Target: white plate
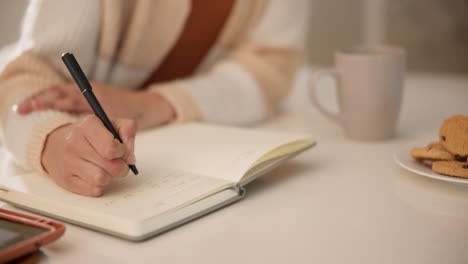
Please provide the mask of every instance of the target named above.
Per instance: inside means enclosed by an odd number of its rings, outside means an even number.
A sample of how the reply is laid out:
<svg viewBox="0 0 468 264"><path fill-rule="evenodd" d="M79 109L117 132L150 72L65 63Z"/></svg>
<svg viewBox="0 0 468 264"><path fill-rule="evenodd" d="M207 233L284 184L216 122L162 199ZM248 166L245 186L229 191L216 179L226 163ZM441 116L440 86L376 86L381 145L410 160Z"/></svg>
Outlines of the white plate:
<svg viewBox="0 0 468 264"><path fill-rule="evenodd" d="M443 175L433 172L430 168L415 160L410 156L410 151L412 147L402 149L394 154L394 160L398 165L407 170L416 174L427 177L440 180L454 183L459 184L468 185L468 179Z"/></svg>

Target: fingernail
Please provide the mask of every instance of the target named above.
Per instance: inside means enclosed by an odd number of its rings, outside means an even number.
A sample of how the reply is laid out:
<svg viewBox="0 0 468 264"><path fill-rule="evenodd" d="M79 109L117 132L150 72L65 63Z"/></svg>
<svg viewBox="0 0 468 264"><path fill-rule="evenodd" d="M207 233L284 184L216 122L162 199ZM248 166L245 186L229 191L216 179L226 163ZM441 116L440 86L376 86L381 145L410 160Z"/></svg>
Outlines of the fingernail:
<svg viewBox="0 0 468 264"><path fill-rule="evenodd" d="M23 115L29 113L29 108L22 103L18 104L16 104L12 106L12 111L13 111L21 115Z"/></svg>

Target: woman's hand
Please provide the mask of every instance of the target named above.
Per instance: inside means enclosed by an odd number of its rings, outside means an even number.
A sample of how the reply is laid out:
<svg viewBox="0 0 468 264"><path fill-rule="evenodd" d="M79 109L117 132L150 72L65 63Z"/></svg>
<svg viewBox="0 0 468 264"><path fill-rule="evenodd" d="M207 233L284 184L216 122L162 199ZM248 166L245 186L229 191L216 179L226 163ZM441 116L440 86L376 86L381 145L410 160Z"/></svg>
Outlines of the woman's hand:
<svg viewBox="0 0 468 264"><path fill-rule="evenodd" d="M117 119L112 123L122 139L123 144L118 141L105 127L101 121L94 115L89 115L74 123L60 127L50 133L47 139L42 156L42 162L43 166L53 180L60 186L72 192L87 196L100 196L113 178L126 176L128 172L128 164L135 164L134 146L134 142L136 131L136 125L134 121L125 119Z"/></svg>
<svg viewBox="0 0 468 264"><path fill-rule="evenodd" d="M134 119L137 123L139 129L142 129L159 125L170 121L174 115L174 111L169 103L161 96L157 93L144 91L140 92L121 90L109 85L104 84L92 83L93 91L108 115L119 118ZM17 113L25 115L37 111L51 109L74 114L91 114L92 110L82 94L76 84L67 84L54 86L39 92L27 98L18 104Z"/></svg>

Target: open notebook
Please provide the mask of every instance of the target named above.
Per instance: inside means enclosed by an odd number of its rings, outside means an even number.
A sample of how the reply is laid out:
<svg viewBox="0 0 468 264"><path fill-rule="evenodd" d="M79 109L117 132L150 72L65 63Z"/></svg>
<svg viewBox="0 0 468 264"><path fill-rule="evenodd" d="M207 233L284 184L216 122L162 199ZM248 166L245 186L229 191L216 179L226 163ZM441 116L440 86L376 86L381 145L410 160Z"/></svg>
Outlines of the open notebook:
<svg viewBox="0 0 468 264"><path fill-rule="evenodd" d="M243 197L245 185L264 173L312 146L316 143L308 135L280 133L192 123L164 127L141 133L137 136L135 145L137 161L136 165L141 173L137 176L130 175L112 182L102 197L96 198L80 196L62 189L49 179L43 176L32 173L17 176L21 180L9 186L0 186L0 200L31 211L131 240L141 240L160 233L238 200Z"/></svg>

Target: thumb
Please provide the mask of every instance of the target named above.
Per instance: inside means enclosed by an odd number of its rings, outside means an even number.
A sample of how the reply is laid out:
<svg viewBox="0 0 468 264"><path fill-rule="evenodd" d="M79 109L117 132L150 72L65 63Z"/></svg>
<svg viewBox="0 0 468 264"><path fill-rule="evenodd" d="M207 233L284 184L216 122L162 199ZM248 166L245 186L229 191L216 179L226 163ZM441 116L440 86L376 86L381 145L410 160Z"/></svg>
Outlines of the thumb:
<svg viewBox="0 0 468 264"><path fill-rule="evenodd" d="M137 128L136 123L134 120L128 119L117 119L113 122L115 128L120 136L123 142L127 149L126 155L122 158L129 164L133 164L136 162L136 158L134 152L134 145Z"/></svg>

